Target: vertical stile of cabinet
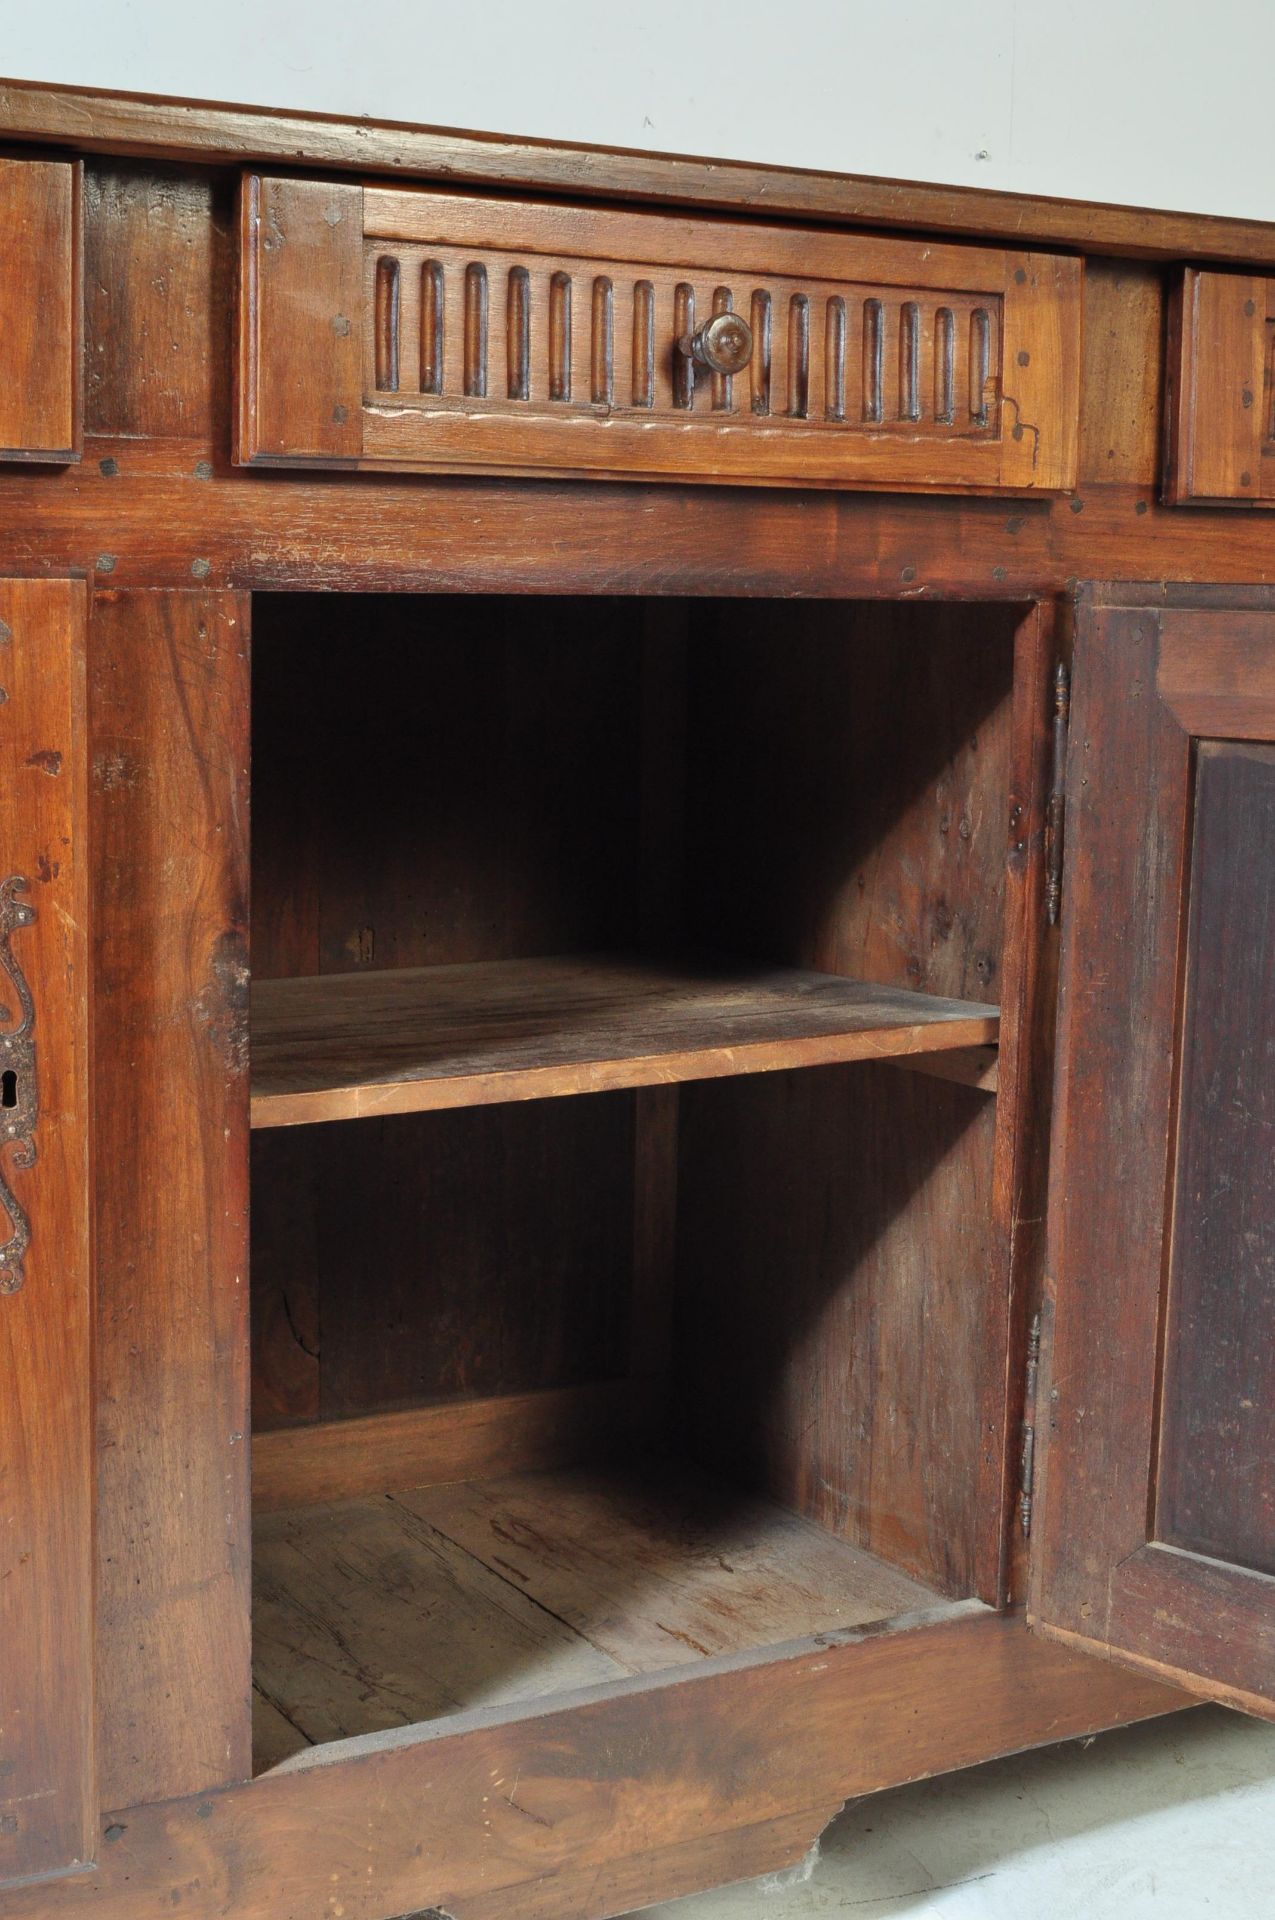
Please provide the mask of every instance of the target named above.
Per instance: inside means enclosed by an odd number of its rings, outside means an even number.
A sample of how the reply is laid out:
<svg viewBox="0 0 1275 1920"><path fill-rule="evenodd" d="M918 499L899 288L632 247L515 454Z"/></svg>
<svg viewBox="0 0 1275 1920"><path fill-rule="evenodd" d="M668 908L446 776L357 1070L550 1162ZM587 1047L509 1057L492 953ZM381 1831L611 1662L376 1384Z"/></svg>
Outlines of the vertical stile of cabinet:
<svg viewBox="0 0 1275 1920"><path fill-rule="evenodd" d="M1052 493L1074 486L1077 460L1082 263L1073 256L730 222L678 215L246 173L242 183L235 459L242 465L312 466L962 492ZM738 373L696 363L683 344L714 315L731 310L753 330L751 357ZM526 380L514 379L510 337L527 337ZM952 406L939 405L935 368L952 363ZM829 357L830 316L835 310L844 351ZM441 355L428 316L441 289ZM649 378L642 365L647 310L652 313Z"/></svg>
<svg viewBox="0 0 1275 1920"><path fill-rule="evenodd" d="M93 747L91 797L96 1002L110 1010L95 1026L94 1095L101 1170L94 1211L97 1312L94 1355L98 1452L97 1718L102 1805L118 1809L213 1790L251 1776L250 1532L248 1494L248 833L249 597L224 590L100 589L92 599L88 692Z"/></svg>
<svg viewBox="0 0 1275 1920"><path fill-rule="evenodd" d="M81 212L81 164L70 161L0 157L0 406L0 462L71 464L79 459L81 437L82 279Z"/></svg>
<svg viewBox="0 0 1275 1920"><path fill-rule="evenodd" d="M89 975L85 690L85 588L81 581L0 579L0 772L0 1159L0 1882L58 1871L92 1859L96 1826L93 1661L93 1458L90 1378Z"/></svg>

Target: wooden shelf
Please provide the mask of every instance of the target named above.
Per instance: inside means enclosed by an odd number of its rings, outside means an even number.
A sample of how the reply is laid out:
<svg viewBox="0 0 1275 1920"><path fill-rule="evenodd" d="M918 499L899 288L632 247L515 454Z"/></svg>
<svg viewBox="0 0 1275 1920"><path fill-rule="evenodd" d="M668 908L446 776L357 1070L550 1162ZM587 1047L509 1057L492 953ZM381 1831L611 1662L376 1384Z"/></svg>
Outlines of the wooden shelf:
<svg viewBox="0 0 1275 1920"><path fill-rule="evenodd" d="M261 981L252 986L252 1125L270 1127L527 1099L990 1045L998 1038L998 1009L816 973L774 968L576 956Z"/></svg>
<svg viewBox="0 0 1275 1920"><path fill-rule="evenodd" d="M650 1465L644 1468L566 1469L440 1486L258 1516L253 1529L255 1770L271 1767L306 1746L485 1707L508 1706L941 1607L943 1597L872 1555L763 1498L728 1486L692 1468Z"/></svg>

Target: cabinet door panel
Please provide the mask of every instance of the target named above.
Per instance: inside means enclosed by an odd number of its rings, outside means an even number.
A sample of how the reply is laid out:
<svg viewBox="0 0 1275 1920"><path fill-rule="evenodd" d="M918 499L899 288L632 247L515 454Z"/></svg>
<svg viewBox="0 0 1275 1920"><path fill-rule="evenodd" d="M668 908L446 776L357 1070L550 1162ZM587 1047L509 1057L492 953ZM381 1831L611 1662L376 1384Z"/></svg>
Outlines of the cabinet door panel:
<svg viewBox="0 0 1275 1920"><path fill-rule="evenodd" d="M1060 1044L1050 1205L1050 1291L1037 1425L1043 1474L1033 1555L1032 1613L1036 1624L1257 1711L1275 1715L1275 728L1275 596L1182 590L1145 605L1146 590L1099 589L1082 595L1078 616L1069 793Z"/></svg>
<svg viewBox="0 0 1275 1920"><path fill-rule="evenodd" d="M80 582L0 580L0 1177L0 1881L64 1869L91 1857L95 1827L93 1744L93 1614L88 1127L88 977L84 674L84 591Z"/></svg>
<svg viewBox="0 0 1275 1920"><path fill-rule="evenodd" d="M1179 1106L1157 1501L1157 1531L1161 1539L1182 1549L1275 1575L1275 1412L1270 1348L1275 1312L1275 859L1275 746L1206 740L1197 752Z"/></svg>

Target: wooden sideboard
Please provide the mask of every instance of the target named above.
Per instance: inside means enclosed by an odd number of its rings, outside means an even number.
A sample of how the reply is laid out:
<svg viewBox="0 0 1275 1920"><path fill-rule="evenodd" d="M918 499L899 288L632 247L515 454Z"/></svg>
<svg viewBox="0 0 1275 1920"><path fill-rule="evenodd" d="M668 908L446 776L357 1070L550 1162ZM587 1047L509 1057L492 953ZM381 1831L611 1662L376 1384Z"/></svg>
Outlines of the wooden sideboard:
<svg viewBox="0 0 1275 1920"><path fill-rule="evenodd" d="M1212 1698L1275 1713L1275 550L1270 325L1275 227L0 82L0 1501L0 1920L592 1920L797 1862L848 1797Z"/></svg>

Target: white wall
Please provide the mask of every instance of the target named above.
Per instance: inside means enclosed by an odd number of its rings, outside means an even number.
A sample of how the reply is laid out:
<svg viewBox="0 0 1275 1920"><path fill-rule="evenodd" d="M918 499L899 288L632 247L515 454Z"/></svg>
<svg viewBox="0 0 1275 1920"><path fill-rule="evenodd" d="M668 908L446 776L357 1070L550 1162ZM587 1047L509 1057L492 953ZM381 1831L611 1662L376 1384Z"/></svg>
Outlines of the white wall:
<svg viewBox="0 0 1275 1920"><path fill-rule="evenodd" d="M1275 64L1275 0L787 0L395 0L0 0L0 74L18 77L807 166L1275 219L1270 100Z"/></svg>

